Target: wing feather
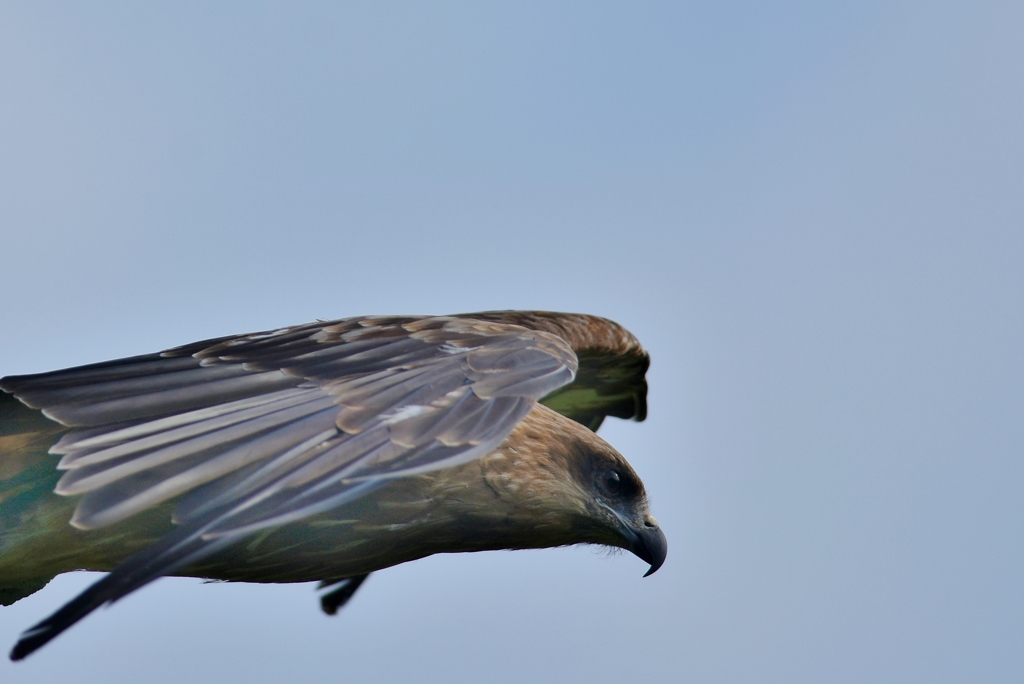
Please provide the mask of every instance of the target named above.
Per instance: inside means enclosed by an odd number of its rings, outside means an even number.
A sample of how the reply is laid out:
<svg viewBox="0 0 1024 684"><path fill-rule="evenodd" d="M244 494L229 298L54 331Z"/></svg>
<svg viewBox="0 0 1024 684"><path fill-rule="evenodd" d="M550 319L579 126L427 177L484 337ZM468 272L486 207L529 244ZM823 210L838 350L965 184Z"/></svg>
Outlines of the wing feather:
<svg viewBox="0 0 1024 684"><path fill-rule="evenodd" d="M69 454L74 451L111 445L145 436L172 430L177 427L200 422L252 407L271 403L304 393L302 388L279 391L174 415L165 418L132 425L120 429L110 425L89 429L78 429L64 434L59 442L49 449L54 454Z"/></svg>
<svg viewBox="0 0 1024 684"><path fill-rule="evenodd" d="M242 407L198 420L191 420L178 426L162 429L150 427L148 434L141 436L143 426L117 431L103 436L107 439L95 438L78 442L63 442L50 450L55 453L66 453L57 467L63 470L88 466L185 440L243 422L252 422L276 412L311 402L322 403L329 396L322 392L306 389L305 391L273 394L283 395L272 401ZM333 405L333 401L328 401L328 405Z"/></svg>
<svg viewBox="0 0 1024 684"><path fill-rule="evenodd" d="M69 426L92 426L133 421L179 413L296 386L304 380L290 376L280 371L267 371L169 389L160 389L151 392L128 394L103 401L88 403L63 403L59 397L55 399L55 403L42 409L47 417Z"/></svg>
<svg viewBox="0 0 1024 684"><path fill-rule="evenodd" d="M211 457L198 459L181 458L141 472L149 486L139 486L127 481L129 495L117 497L103 488L85 494L71 523L79 527L96 527L120 520L193 490L200 486L241 470L247 466L264 462L277 455L290 454L293 448L301 447L299 454L339 433L333 425L335 411L327 407L294 423L274 430L253 441L245 442Z"/></svg>
<svg viewBox="0 0 1024 684"><path fill-rule="evenodd" d="M579 367L572 383L564 385L541 399L541 403L596 431L607 416L644 421L647 412L645 375L651 360L637 339L627 330L613 321L592 315L529 311L491 311L464 315L473 319L520 326L556 335L569 344L577 355Z"/></svg>
<svg viewBox="0 0 1024 684"><path fill-rule="evenodd" d="M119 458L105 458L98 461L89 461L84 457L79 463L82 467L73 467L58 482L56 493L64 495L77 495L98 489L108 484L134 474L153 469L176 460L243 441L282 425L290 426L297 421L312 414L333 407L333 399L318 392L319 396L308 402L269 413L264 413L256 419L245 420L146 451L141 455L130 450Z"/></svg>

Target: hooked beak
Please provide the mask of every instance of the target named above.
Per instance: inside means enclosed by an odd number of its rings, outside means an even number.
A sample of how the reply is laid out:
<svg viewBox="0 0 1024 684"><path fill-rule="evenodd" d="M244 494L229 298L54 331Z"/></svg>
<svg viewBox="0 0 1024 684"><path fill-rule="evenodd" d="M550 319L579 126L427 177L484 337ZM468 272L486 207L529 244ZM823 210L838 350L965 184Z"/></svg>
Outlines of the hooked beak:
<svg viewBox="0 0 1024 684"><path fill-rule="evenodd" d="M621 525L621 531L627 542L625 548L633 553L642 560L650 564L649 570L645 573L644 577L651 575L662 566L667 556L667 538L653 518L648 517L641 528L634 526L616 513Z"/></svg>
<svg viewBox="0 0 1024 684"><path fill-rule="evenodd" d="M658 525L647 523L643 528L630 530L634 535L633 544L629 550L644 561L650 564L649 570L645 573L644 577L651 575L663 565L667 556L667 538Z"/></svg>

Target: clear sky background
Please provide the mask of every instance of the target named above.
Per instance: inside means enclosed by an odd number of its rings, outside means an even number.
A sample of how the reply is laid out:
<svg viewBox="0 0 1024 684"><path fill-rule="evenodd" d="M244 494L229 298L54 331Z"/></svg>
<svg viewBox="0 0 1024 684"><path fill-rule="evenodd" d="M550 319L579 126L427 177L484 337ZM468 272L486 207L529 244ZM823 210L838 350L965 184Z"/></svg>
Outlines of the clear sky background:
<svg viewBox="0 0 1024 684"><path fill-rule="evenodd" d="M1020 682L1024 672L1024 3L1016 2L725 3L204 3L1 4L0 23L0 374L37 372L157 350L203 338L365 313L450 313L503 307L579 311L612 317L636 333L652 353L648 422L609 421L602 431L642 475L671 546L666 566L646 580L642 561L583 548L436 557L375 574L337 618L321 615L312 586L206 585L167 578L90 617L22 664L0 663L3 682L745 682ZM96 576L76 573L0 613L0 646L71 597Z"/></svg>

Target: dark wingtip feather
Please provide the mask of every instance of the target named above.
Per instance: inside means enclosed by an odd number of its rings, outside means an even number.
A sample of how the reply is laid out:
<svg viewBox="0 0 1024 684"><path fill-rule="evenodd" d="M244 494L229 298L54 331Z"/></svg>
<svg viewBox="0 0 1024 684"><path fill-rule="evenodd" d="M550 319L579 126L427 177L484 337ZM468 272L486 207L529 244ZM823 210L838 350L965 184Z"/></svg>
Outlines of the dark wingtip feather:
<svg viewBox="0 0 1024 684"><path fill-rule="evenodd" d="M163 575L168 574L190 561L202 558L204 554L215 551L232 542L232 538L226 535L216 542L205 542L195 534L195 529L181 528L165 537L160 541L131 557L47 618L25 631L10 653L11 660L17 661L23 659L46 644L100 606L113 602Z"/></svg>
<svg viewBox="0 0 1024 684"><path fill-rule="evenodd" d="M100 606L116 598L109 575L95 583L85 591L49 617L23 632L10 654L11 661L20 661L46 644Z"/></svg>

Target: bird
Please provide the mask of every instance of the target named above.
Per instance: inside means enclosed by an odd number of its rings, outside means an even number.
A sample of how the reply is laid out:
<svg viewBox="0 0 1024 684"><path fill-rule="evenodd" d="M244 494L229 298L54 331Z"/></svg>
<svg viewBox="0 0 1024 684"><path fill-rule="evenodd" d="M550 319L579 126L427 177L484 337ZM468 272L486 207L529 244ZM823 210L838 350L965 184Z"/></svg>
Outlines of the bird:
<svg viewBox="0 0 1024 684"><path fill-rule="evenodd" d="M9 657L22 660L100 606L113 603L161 576L186 576L223 581L266 583L320 582L322 611L334 615L372 572L435 554L590 544L629 550L656 571L667 558L667 539L650 511L645 486L628 461L595 433L607 416L643 421L646 416L648 353L625 327L599 316L538 311L492 311L448 316L359 316L207 340L160 352L40 374L3 377L0 386L0 604L8 605L43 588L57 574L81 569L108 573L57 611L23 633Z"/></svg>

